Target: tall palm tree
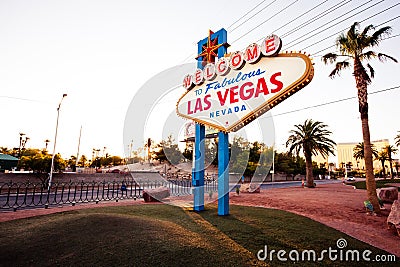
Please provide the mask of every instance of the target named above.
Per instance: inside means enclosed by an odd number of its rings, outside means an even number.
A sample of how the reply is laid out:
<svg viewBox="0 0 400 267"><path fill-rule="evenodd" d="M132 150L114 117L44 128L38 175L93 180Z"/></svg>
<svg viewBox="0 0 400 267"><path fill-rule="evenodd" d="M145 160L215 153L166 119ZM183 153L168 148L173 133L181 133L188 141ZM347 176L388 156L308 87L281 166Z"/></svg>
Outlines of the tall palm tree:
<svg viewBox="0 0 400 267"><path fill-rule="evenodd" d="M396 146L400 146L400 130L399 133L395 138L395 142Z"/></svg>
<svg viewBox="0 0 400 267"><path fill-rule="evenodd" d="M382 166L382 170L383 176L384 177L386 178L385 165L385 161L389 160L388 159L387 151L385 149L381 150L378 154L378 157L375 158L380 161Z"/></svg>
<svg viewBox="0 0 400 267"><path fill-rule="evenodd" d="M353 149L353 156L356 160L360 159L364 159L364 144L363 142L359 142ZM378 152L374 145L375 144L371 144L371 148L372 154L376 159L378 156Z"/></svg>
<svg viewBox="0 0 400 267"><path fill-rule="evenodd" d="M332 63L336 63L334 70L328 75L332 78L340 74L341 71L351 67L351 60L353 67L353 74L355 78L358 95L359 109L362 126L363 139L364 143L364 156L366 171L366 182L368 199L373 206L375 212L380 213L380 208L376 191L376 184L373 171L373 164L368 117L368 111L367 88L374 76L375 72L371 65L368 62L364 67L363 63L376 58L381 61L390 60L397 62L395 58L385 54L376 52L371 49L379 45L382 40L391 33L391 27L387 26L379 29L375 31L375 27L371 25L366 26L361 32L359 29L359 23L355 22L346 34L342 34L336 39L336 44L340 52L339 54L333 53L328 53L321 58L325 64ZM340 57L344 57L344 61L337 61Z"/></svg>
<svg viewBox="0 0 400 267"><path fill-rule="evenodd" d="M305 157L306 163L306 175L307 187L314 187L314 182L312 170L312 156L317 156L315 155L320 154L324 157L328 157L330 154L334 155L334 147L336 144L334 141L328 138L331 133L332 132L326 129L327 125L321 122L310 119L305 121L304 124L294 125L295 129L290 131L291 134L288 139L286 143L286 147L289 147L289 153L295 152L298 155L300 151L303 151Z"/></svg>
<svg viewBox="0 0 400 267"><path fill-rule="evenodd" d="M391 178L394 179L393 171L392 158L392 154L396 154L398 151L398 149L391 145L387 145L384 149L385 149L388 157L388 159L390 166Z"/></svg>

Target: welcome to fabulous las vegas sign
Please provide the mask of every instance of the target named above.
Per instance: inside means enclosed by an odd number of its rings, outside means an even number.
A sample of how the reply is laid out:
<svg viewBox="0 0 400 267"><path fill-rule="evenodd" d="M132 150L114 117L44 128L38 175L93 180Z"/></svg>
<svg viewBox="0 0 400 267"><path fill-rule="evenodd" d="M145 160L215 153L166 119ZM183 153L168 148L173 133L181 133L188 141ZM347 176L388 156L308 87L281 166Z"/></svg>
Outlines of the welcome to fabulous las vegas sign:
<svg viewBox="0 0 400 267"><path fill-rule="evenodd" d="M225 132L232 132L237 131L310 83L314 74L313 64L308 56L302 53L288 52L279 54L282 44L281 39L275 35L271 35L263 39L260 45L255 43L249 45L243 52L237 51L220 58L214 63L207 63L203 69L198 68L191 74L185 75L182 86L187 90L177 102L176 110L178 115L184 118L189 119L201 124L206 125Z"/></svg>

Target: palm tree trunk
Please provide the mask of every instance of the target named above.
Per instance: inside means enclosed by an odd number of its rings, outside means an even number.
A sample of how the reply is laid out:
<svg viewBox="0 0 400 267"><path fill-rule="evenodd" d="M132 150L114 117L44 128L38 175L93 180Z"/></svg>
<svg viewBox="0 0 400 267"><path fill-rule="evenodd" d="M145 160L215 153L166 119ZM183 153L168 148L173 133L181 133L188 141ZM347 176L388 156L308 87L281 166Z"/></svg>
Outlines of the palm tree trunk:
<svg viewBox="0 0 400 267"><path fill-rule="evenodd" d="M368 111L367 88L367 82L365 77L363 77L362 65L357 56L354 61L354 74L356 82L356 86L358 91L359 109L361 120L364 145L364 155L366 174L366 184L368 200L373 204L374 212L380 213L380 207L377 195L376 188L376 183L373 171L373 166L372 151L370 139L370 135L368 117Z"/></svg>
<svg viewBox="0 0 400 267"><path fill-rule="evenodd" d="M306 163L306 186L310 188L314 187L313 169L312 168L312 157L310 152L306 151L304 151Z"/></svg>
<svg viewBox="0 0 400 267"><path fill-rule="evenodd" d="M384 160L381 160L382 170L383 178L386 179L386 174L385 169Z"/></svg>
<svg viewBox="0 0 400 267"><path fill-rule="evenodd" d="M370 201L373 206L376 213L380 213L380 208L378 199L376 191L376 183L373 171L373 164L371 147L370 142L370 136L368 118L368 114L367 117L361 118L362 124L362 128L364 144L364 149L366 176L366 184L368 200Z"/></svg>
<svg viewBox="0 0 400 267"><path fill-rule="evenodd" d="M391 173L391 179L394 179L393 170L392 160L391 155L391 151L387 151L390 153L389 156L390 171Z"/></svg>

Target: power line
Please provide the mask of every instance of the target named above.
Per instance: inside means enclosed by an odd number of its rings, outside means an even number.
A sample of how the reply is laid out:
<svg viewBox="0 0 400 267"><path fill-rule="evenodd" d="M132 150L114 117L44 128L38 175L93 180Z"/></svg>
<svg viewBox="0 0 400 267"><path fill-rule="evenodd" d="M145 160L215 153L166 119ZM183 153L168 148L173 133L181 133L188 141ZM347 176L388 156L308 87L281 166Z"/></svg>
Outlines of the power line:
<svg viewBox="0 0 400 267"><path fill-rule="evenodd" d="M38 102L45 103L45 102L37 100L24 98L10 96L6 96L2 95L4 96L0 96L0 98L6 98L10 99L19 100L33 102Z"/></svg>
<svg viewBox="0 0 400 267"><path fill-rule="evenodd" d="M349 28L346 28L342 30L327 37L323 39L302 49L303 51L308 48L312 46L317 43L319 43L344 31ZM398 16L384 22L377 25L375 26L378 27L385 24L397 19L400 18L400 16ZM318 51L312 54L312 56L314 56L319 53L330 48L332 48L336 46L337 45L332 45L328 47ZM383 38L381 39L383 40L390 39L399 36L399 34L394 36ZM374 15L361 21L360 22L360 23L365 21L379 14L376 14ZM389 9L387 9L383 11L387 11ZM378 13L380 14L381 13L383 12ZM390 7L391 8L394 6Z"/></svg>
<svg viewBox="0 0 400 267"><path fill-rule="evenodd" d="M349 28L347 27L337 32L317 41L316 41L309 45L301 49L303 51L308 48L313 46L338 34L341 33L347 29ZM372 18L385 12L398 5L400 5L400 3L398 3L396 4L377 13L376 13L371 16L360 21L360 23L364 22ZM396 16L398 17L393 18L378 25L376 26L379 26L383 24L385 24L394 20L400 17L400 16ZM316 35L320 33L329 29L330 28L328 28L324 30L319 32L319 33L312 35L311 37ZM302 41L295 44L298 44L304 41L304 40ZM289 47L289 48L294 46L293 45ZM335 25L337 25L336 23Z"/></svg>
<svg viewBox="0 0 400 267"><path fill-rule="evenodd" d="M343 0L336 4L319 13L315 17L292 29L282 35L282 36L287 36L310 24L332 12L346 5L353 0ZM273 15L262 22L238 38L233 41L232 44L236 42L268 21L282 12L286 9L295 4L299 0L295 0L297 1L292 2L283 9L277 12ZM276 31L292 23L328 1L330 0L325 0L312 8L293 19L287 23L276 29L273 31ZM249 14L266 1L264 0L251 9L245 14L240 18L230 25L230 27L234 25L243 18ZM347 29L347 28L341 31L336 33L317 41L315 41L310 45L300 50L302 50L311 47ZM361 22L365 21L382 13L400 4L398 3L367 18L362 20ZM383 2L385 0L382 0L363 10L347 18L348 19L358 14L359 14L372 7ZM311 36L314 36L319 34L346 20L345 18L339 22ZM368 1L350 11L344 14L347 14L372 1ZM329 48L334 47L334 45L314 53L314 55L320 52ZM307 40L305 39L285 49L287 49L291 47ZM319 29L317 28L305 34L307 35ZM304 37L304 34L303 36L294 40L289 43L290 44L297 40ZM194 53L184 60L185 62L196 53ZM333 23L334 19L327 23ZM267 6L271 5L274 1L268 4ZM238 26L236 28L244 24L243 22ZM263 39L261 37L257 42ZM340 15L337 19L344 15ZM257 15L261 10L256 13ZM393 20L397 18L391 19Z"/></svg>
<svg viewBox="0 0 400 267"><path fill-rule="evenodd" d="M322 2L313 7L300 15L293 19L287 23L278 28L273 30L272 33L274 33L279 30L290 24L300 18L317 8L322 5L328 1L330 0L326 0ZM261 40L262 40L262 38L257 41L257 42Z"/></svg>
<svg viewBox="0 0 400 267"><path fill-rule="evenodd" d="M314 17L303 23L297 26L285 33L281 36L283 38L288 36L295 32L296 32L300 29L305 27L329 14L334 11L350 3L353 0L345 0L338 3L322 12L318 14Z"/></svg>
<svg viewBox="0 0 400 267"><path fill-rule="evenodd" d="M247 19L243 22L233 29L229 31L232 32L248 21L253 18L261 12L273 4L273 3L277 1L275 0L273 1L264 7L256 13L251 17ZM254 10L259 6L267 0L264 0L253 8L240 18L229 26L227 29L228 29L234 25L236 23L246 16Z"/></svg>
<svg viewBox="0 0 400 267"><path fill-rule="evenodd" d="M283 8L279 11L274 14L267 19L263 21L263 22L259 24L255 27L248 31L244 34L242 35L238 38L233 41L232 44L236 42L256 29L273 18L281 13L286 10L300 0L296 0L291 3Z"/></svg>
<svg viewBox="0 0 400 267"><path fill-rule="evenodd" d="M332 46L327 47L312 54L310 55L313 57L322 57L322 55L319 55L317 54L328 49L333 48L337 45L330 45ZM400 36L400 34L395 35L384 38L380 39L382 40L385 40L393 38L398 37Z"/></svg>
<svg viewBox="0 0 400 267"><path fill-rule="evenodd" d="M288 114L305 110L319 107L333 104L341 102L346 101L357 98L355 95L354 97L350 97L336 100L324 103L306 107L298 109L285 112L273 115L267 116L266 118L279 116ZM384 92L389 91L400 88L400 84L399 86L397 86L380 90L369 93L367 94L369 95L376 94Z"/></svg>
<svg viewBox="0 0 400 267"><path fill-rule="evenodd" d="M338 22L322 30L292 45L287 48L288 49L296 45L305 41L309 38L317 35L347 20L371 8L383 2L385 0L381 0L381 1L370 6L346 18L341 20ZM358 6L336 18L326 23L325 25L329 24L333 22L339 18L352 12L363 6L363 5L368 3L372 1L373 0L369 0L369 1L365 3L362 5ZM305 34L302 34L302 36L297 38L286 44L286 46L291 44L302 38L303 38L308 35L315 31L316 31L321 28L319 28L319 27L312 30Z"/></svg>
<svg viewBox="0 0 400 267"><path fill-rule="evenodd" d="M230 28L238 22L243 18L245 17L258 7L263 4L267 0L264 0L258 4L243 15L229 26L227 28L229 31L229 27ZM268 7L275 2L277 1L275 0L269 4L265 7L259 11L252 17L248 18L245 22L241 23L240 25L235 27L234 29L229 32L231 32L239 27L252 18L263 10ZM197 54L193 53L187 57L182 61L185 62Z"/></svg>
<svg viewBox="0 0 400 267"><path fill-rule="evenodd" d="M313 22L321 18L339 8L351 2L353 0L343 0L324 11L318 14L317 17L309 20L287 32L283 35L287 36ZM284 8L279 11L253 28L252 29L230 43L232 44L236 42L268 21L290 7L299 1L297 0L288 5ZM307 11L275 30L273 31L276 31L288 25L301 17L302 17L318 7L330 0L326 0L321 3L313 7ZM264 1L253 8L244 15L241 17L244 17L258 6L264 2ZM192 57L196 53L192 53L191 55L187 57L184 61L186 61ZM237 22L233 22L230 26L234 25ZM261 40L262 40L262 38L257 41L257 42ZM256 13L257 15L260 11ZM270 3L268 6L273 3ZM241 25L244 24L243 22ZM246 22L248 21L247 19Z"/></svg>

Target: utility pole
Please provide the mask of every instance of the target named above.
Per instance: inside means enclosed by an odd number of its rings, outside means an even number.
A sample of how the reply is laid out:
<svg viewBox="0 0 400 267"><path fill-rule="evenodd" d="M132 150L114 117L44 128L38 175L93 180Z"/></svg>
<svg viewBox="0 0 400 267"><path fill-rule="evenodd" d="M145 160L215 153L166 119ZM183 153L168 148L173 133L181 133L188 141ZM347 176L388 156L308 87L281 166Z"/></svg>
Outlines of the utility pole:
<svg viewBox="0 0 400 267"><path fill-rule="evenodd" d="M58 106L57 111L57 116L56 125L54 142L52 158L50 171L48 187L48 192L50 192L50 191L52 180L54 165L54 160L56 147L58 128L59 120L60 108L63 100L67 95L68 94L63 94L62 98Z"/></svg>

